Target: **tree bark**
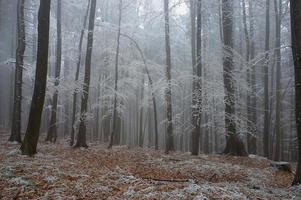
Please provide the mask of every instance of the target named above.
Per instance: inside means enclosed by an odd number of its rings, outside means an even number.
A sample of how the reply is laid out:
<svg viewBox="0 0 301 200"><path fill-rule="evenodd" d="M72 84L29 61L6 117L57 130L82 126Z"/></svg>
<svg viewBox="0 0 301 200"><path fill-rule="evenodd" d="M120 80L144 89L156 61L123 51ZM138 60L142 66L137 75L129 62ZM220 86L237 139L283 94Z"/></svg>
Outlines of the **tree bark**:
<svg viewBox="0 0 301 200"><path fill-rule="evenodd" d="M55 78L55 88L59 87L60 79L61 68L62 52L62 38L61 23L62 7L61 9L62 4L61 0L57 0L57 34L56 59ZM49 128L47 134L46 141L49 141L55 143L57 138L57 114L58 94L59 90L55 90L55 91L52 98L52 105L50 123Z"/></svg>
<svg viewBox="0 0 301 200"><path fill-rule="evenodd" d="M173 132L172 111L172 98L171 77L171 58L170 37L169 16L169 0L164 0L164 13L165 33L165 40L166 60L166 69L167 87L165 90L166 111L166 146L165 153L169 153L170 151L174 151L174 140Z"/></svg>
<svg viewBox="0 0 301 200"><path fill-rule="evenodd" d="M197 56L195 62L195 66L193 66L194 70L193 79L193 84L192 105L192 123L193 127L192 132L192 155L198 155L199 153L200 147L201 127L200 129L201 124L202 108L201 109L202 103L202 88L201 84L202 72L202 23L201 0L198 0L197 5L197 17L196 44L197 42L196 49L197 52L196 55ZM193 44L192 48L196 48L194 46ZM194 37L191 38L194 39Z"/></svg>
<svg viewBox="0 0 301 200"><path fill-rule="evenodd" d="M268 158L269 158L269 153L270 141L269 136L270 132L269 113L269 80L268 76L269 68L269 50L270 46L269 42L270 38L270 0L266 0L266 27L265 46L265 52L266 50L265 59L265 64L263 68L264 91L264 127L263 136L264 156Z"/></svg>
<svg viewBox="0 0 301 200"><path fill-rule="evenodd" d="M13 142L15 141L21 143L21 123L22 101L22 85L23 67L24 63L23 59L26 46L25 43L25 31L24 10L24 6L25 0L18 0L17 11L17 30L18 42L18 46L16 50L16 57L15 74L14 93L14 97L13 116L12 121L11 134L9 140L9 141Z"/></svg>
<svg viewBox="0 0 301 200"><path fill-rule="evenodd" d="M116 137L117 127L118 114L117 111L117 101L118 83L118 75L119 59L120 43L121 29L122 11L122 0L119 0L119 13L118 26L117 41L117 45L115 63L115 83L114 98L113 117L113 125L111 134L110 138L110 142L108 148L112 148L114 140L115 135Z"/></svg>
<svg viewBox="0 0 301 200"><path fill-rule="evenodd" d="M83 147L87 148L88 146L86 143L86 125L85 123L88 105L89 90L90 84L91 64L93 46L94 26L95 17L96 9L96 0L91 0L91 4L89 20L88 35L87 47L85 65L85 73L84 78L83 93L81 101L81 114L79 127L79 131L76 144L75 143L75 147Z"/></svg>
<svg viewBox="0 0 301 200"><path fill-rule="evenodd" d="M224 70L223 74L224 80L225 95L224 99L225 105L225 127L227 136L226 145L224 153L235 156L246 156L248 155L245 149L244 144L236 132L235 111L235 90L233 76L234 63L233 62L233 52L232 50L234 46L233 41L233 0L223 0L222 3L223 27L224 47L224 53L223 62Z"/></svg>
<svg viewBox="0 0 301 200"><path fill-rule="evenodd" d="M35 154L39 136L39 131L41 123L41 118L45 97L45 93L47 78L48 55L49 37L50 12L50 0L40 0L40 5L38 17L38 44L37 59L35 80L34 89L31 105L28 124L27 129L21 148L22 154L31 156Z"/></svg>
<svg viewBox="0 0 301 200"><path fill-rule="evenodd" d="M292 42L292 46L294 62L295 76L295 103L296 105L295 110L296 124L297 128L298 144L298 161L297 170L292 184L297 185L301 184L301 1L297 0L290 0L291 6L290 4L291 16L291 24Z"/></svg>
<svg viewBox="0 0 301 200"><path fill-rule="evenodd" d="M83 28L81 31L79 44L78 49L78 56L76 72L75 77L75 82L77 82L79 78L79 74L82 57L82 50L84 34L88 18L89 9L91 1L92 0L88 0L88 3L85 16L84 17L84 21ZM72 125L70 142L70 146L72 146L74 145L75 135L75 129L76 131L75 122L76 109L77 101L77 90L75 90L73 94L73 98L72 113Z"/></svg>
<svg viewBox="0 0 301 200"><path fill-rule="evenodd" d="M275 123L276 145L274 159L276 161L280 161L281 153L281 144L281 109L282 111L281 104L281 54L281 15L282 5L281 1L274 0L275 13L276 29L276 46L275 44L276 51L275 49L276 57L276 119Z"/></svg>

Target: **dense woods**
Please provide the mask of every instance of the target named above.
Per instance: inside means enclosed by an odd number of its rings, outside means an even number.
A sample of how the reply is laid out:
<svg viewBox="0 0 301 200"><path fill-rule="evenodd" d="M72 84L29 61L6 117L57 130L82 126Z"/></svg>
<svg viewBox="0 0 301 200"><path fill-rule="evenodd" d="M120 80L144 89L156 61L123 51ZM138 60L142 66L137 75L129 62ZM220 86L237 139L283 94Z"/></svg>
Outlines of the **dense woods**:
<svg viewBox="0 0 301 200"><path fill-rule="evenodd" d="M229 161L229 170L237 160L244 166L266 166L259 172L268 174L273 167L285 174L276 184L300 185L301 181L301 15L301 3L297 0L216 0L212 1L198 0L77 0L70 1L54 0L27 1L23 0L0 0L0 135L2 143L0 161L11 158L4 153L12 148L20 149L21 155L34 156L33 160L39 160L37 154L50 149L57 153L61 150L60 159L65 159L65 153L71 151L71 158L85 159L78 152L87 150L86 157L90 154L112 164L115 158L137 167L127 156L137 156L137 162L144 166L141 160L146 153L145 162L168 158L179 163L186 159L200 159L194 163L200 167L217 160L223 165ZM154 181L185 183L190 181L199 186L203 184L195 173L186 179L186 175L171 178L163 173L156 178L148 178ZM189 195L184 192L184 199L194 199L200 195ZM278 199L274 197L256 196L263 199ZM214 175L206 181L212 182L218 175ZM208 196L200 199L216 199L204 192ZM231 194L228 199L240 199ZM102 151L102 155L95 155L95 151ZM126 146L124 153L118 149ZM168 163L176 169L180 166ZM193 167L182 163L187 169ZM0 184L6 180L0 178ZM166 199L159 195L158 199ZM227 176L226 181L231 182Z"/></svg>

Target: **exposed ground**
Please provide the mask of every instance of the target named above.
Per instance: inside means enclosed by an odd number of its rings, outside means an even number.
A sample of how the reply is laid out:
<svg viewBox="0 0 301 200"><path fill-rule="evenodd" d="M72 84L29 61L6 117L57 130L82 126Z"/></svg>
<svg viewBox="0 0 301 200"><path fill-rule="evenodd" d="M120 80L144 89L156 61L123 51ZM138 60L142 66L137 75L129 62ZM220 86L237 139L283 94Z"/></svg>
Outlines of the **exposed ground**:
<svg viewBox="0 0 301 200"><path fill-rule="evenodd" d="M248 158L243 158L214 155L193 157L188 154L178 153L167 155L151 149L129 149L124 146L115 147L111 150L107 150L105 145L90 144L89 149L73 149L63 144L48 144L40 143L38 149L39 153L33 158L21 155L19 151L19 145L2 142L0 148L0 199L101 199L193 199L197 200L212 199L301 199L301 187L289 187L293 177L292 173L279 171L270 166L270 161L260 157L252 156Z"/></svg>

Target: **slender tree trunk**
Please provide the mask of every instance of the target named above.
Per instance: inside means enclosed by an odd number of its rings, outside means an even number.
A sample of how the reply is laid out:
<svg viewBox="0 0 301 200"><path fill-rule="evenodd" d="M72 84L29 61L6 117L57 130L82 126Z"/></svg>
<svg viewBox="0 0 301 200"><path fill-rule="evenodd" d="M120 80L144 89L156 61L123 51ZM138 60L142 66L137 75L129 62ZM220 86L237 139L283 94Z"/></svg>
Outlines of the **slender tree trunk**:
<svg viewBox="0 0 301 200"><path fill-rule="evenodd" d="M200 147L201 127L200 129L201 124L202 108L201 109L202 93L201 79L202 77L202 23L201 0L198 0L197 5L197 21L196 40L197 46L196 44L196 60L192 58L194 66L193 67L194 69L193 80L192 109L192 123L193 127L192 132L192 155L198 155L199 153ZM194 39L191 43L195 43L195 35L191 37ZM192 44L192 51L194 51L195 47L195 45ZM193 22L191 26L195 26ZM195 56L194 53L192 52L192 55ZM196 33L191 33L194 34Z"/></svg>
<svg viewBox="0 0 301 200"><path fill-rule="evenodd" d="M80 39L79 41L77 66L76 71L75 78L75 82L77 82L79 78L79 74L82 57L82 50L84 34L88 18L89 9L91 1L92 0L88 0L88 3L85 16L84 17L84 21L83 28L81 31ZM70 146L72 146L74 145L75 135L75 129L76 131L75 122L76 111L77 99L77 90L75 90L73 94L73 98L72 113L72 124L71 135Z"/></svg>
<svg viewBox="0 0 301 200"><path fill-rule="evenodd" d="M174 151L174 140L173 131L172 110L172 98L171 77L171 58L170 37L169 16L169 0L164 0L164 9L165 29L165 38L166 58L166 69L167 87L165 91L166 111L166 121L167 119L166 126L166 147L165 152L169 154L169 151Z"/></svg>
<svg viewBox="0 0 301 200"><path fill-rule="evenodd" d="M30 111L28 124L27 129L21 148L22 154L31 156L35 154L39 136L39 131L41 123L41 119L45 97L45 93L47 78L48 55L49 37L50 12L50 0L40 0L40 5L38 17L38 47L37 56L36 73L35 77L36 77Z"/></svg>
<svg viewBox="0 0 301 200"><path fill-rule="evenodd" d="M75 143L75 147L83 147L87 148L88 146L86 143L86 125L85 123L88 105L88 100L89 94L91 67L91 62L93 46L94 26L95 17L96 9L96 0L91 0L91 4L89 20L88 37L85 65L85 72L84 79L83 92L81 104L81 114L79 127L79 131L76 144Z"/></svg>
<svg viewBox="0 0 301 200"><path fill-rule="evenodd" d="M225 107L225 125L227 136L226 146L224 152L225 154L229 154L235 156L247 156L247 152L246 152L244 144L236 132L235 105L235 90L233 77L233 70L234 66L233 59L233 52L232 50L234 46L233 41L233 0L223 0L222 4L223 22L224 47L224 52L225 50L223 61L224 70L223 74L224 78L225 98L224 97Z"/></svg>
<svg viewBox="0 0 301 200"><path fill-rule="evenodd" d="M255 50L254 35L255 37L254 30L254 21L253 8L253 4L252 0L249 0L249 5L250 25L250 58L251 64L250 62L251 72L251 92L252 90L251 99L251 121L253 125L253 129L251 131L252 134L249 141L248 148L249 153L254 154L258 153L257 152L257 110L256 87L256 67L255 67L253 59L255 58Z"/></svg>
<svg viewBox="0 0 301 200"><path fill-rule="evenodd" d="M246 5L245 0L242 0L243 18L244 31L245 35L246 45L246 61L248 66L247 73L247 79L248 87L251 88L251 73L250 56L251 45L250 42L250 36L247 24ZM251 103L252 99L252 91L248 91L247 98L247 127L248 131L247 136L247 144L248 152L254 154L254 147L252 146L253 134L252 111L252 107Z"/></svg>
<svg viewBox="0 0 301 200"><path fill-rule="evenodd" d="M276 31L276 120L275 124L276 138L276 144L274 160L279 161L280 161L281 153L281 109L281 59L281 19L282 5L281 1L274 0L275 11Z"/></svg>
<svg viewBox="0 0 301 200"><path fill-rule="evenodd" d="M297 0L290 0L291 5L290 6L291 14L292 46L294 62L295 70L295 103L296 105L295 110L296 124L297 128L298 144L298 162L297 169L294 180L292 184L295 185L301 184L301 1Z"/></svg>
<svg viewBox="0 0 301 200"><path fill-rule="evenodd" d="M115 63L115 83L114 98L113 117L113 125L111 134L110 138L110 142L108 148L112 148L114 140L114 138L117 133L117 120L118 116L117 109L117 102L118 84L118 75L119 59L120 43L121 29L122 11L122 0L119 0L119 15L118 26L117 41L117 45Z"/></svg>
<svg viewBox="0 0 301 200"><path fill-rule="evenodd" d="M56 89L53 95L52 100L52 108L51 113L50 126L48 130L46 141L54 142L55 144L57 137L57 112L58 96L58 92L57 87L59 86L60 80L61 67L62 51L62 38L61 23L62 7L61 9L62 4L61 0L57 0L57 34L56 59L55 78L55 85Z"/></svg>
<svg viewBox="0 0 301 200"><path fill-rule="evenodd" d="M270 46L269 42L270 38L270 0L266 0L266 27L265 46L265 52L266 50L265 59L265 64L263 68L264 92L264 127L263 136L264 156L268 158L269 158L269 153L270 141L269 136L270 132L269 113L269 80L268 76L269 68L269 50Z"/></svg>
<svg viewBox="0 0 301 200"><path fill-rule="evenodd" d="M144 112L143 105L141 105L140 111L139 122L140 120L139 127L139 146L142 147L143 147L144 140L143 127L143 114ZM143 102L144 94L144 85L145 79L144 81L144 76L143 74L142 85L141 92L141 96L140 100L143 104L142 100Z"/></svg>
<svg viewBox="0 0 301 200"><path fill-rule="evenodd" d="M15 141L21 143L21 117L22 107L21 109L22 101L22 81L23 67L24 63L23 59L26 46L25 45L25 31L24 10L24 6L25 0L18 0L17 11L17 26L18 46L16 52L16 59L15 74L14 99L13 116L12 121L11 134L9 140L9 141L13 142Z"/></svg>

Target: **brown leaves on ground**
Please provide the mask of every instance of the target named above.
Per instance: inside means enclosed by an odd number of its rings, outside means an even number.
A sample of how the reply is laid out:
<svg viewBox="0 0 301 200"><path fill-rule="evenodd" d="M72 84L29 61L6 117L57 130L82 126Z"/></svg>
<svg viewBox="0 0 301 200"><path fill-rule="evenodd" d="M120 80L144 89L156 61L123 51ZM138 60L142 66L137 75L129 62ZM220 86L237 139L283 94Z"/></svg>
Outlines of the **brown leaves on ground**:
<svg viewBox="0 0 301 200"><path fill-rule="evenodd" d="M181 153L166 155L162 152L149 149L129 149L124 146L115 147L111 150L106 149L105 145L90 144L89 149L74 149L62 144L39 144L38 154L33 158L20 155L17 144L1 144L0 153L0 199L291 199L300 193L300 188L289 188L293 175L286 172L281 172L270 167L270 161L260 157L245 158L216 155L202 155L197 157Z"/></svg>

